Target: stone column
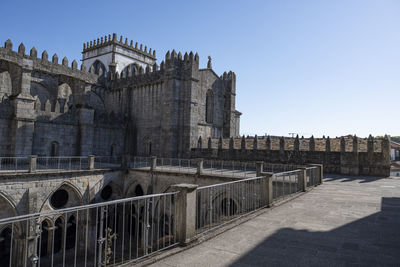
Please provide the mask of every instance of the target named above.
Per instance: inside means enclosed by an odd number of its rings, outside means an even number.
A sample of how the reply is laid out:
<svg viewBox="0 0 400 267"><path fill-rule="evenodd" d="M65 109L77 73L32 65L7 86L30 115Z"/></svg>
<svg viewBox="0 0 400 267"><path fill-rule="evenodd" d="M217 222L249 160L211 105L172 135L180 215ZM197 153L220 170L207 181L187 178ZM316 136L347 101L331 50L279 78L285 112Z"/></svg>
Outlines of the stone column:
<svg viewBox="0 0 400 267"><path fill-rule="evenodd" d="M298 169L300 169L300 173L298 179L298 186L301 191L305 192L307 188L307 177L306 168L304 167L300 168Z"/></svg>
<svg viewBox="0 0 400 267"><path fill-rule="evenodd" d="M203 173L203 165L204 161L201 157L199 160L198 158L197 165L197 173L195 174L202 175Z"/></svg>
<svg viewBox="0 0 400 267"><path fill-rule="evenodd" d="M181 245L185 245L189 243L193 239L195 235L196 215L196 190L199 185L187 184L179 184L175 185L172 185L172 190L179 192L175 201L176 213L175 215L176 219L176 230L175 234L178 241Z"/></svg>
<svg viewBox="0 0 400 267"><path fill-rule="evenodd" d="M88 155L88 166L89 170L94 170L94 165L95 157L94 155L90 155L89 157Z"/></svg>
<svg viewBox="0 0 400 267"><path fill-rule="evenodd" d="M157 157L153 156L152 158L151 156L151 160L150 171L155 171L157 166Z"/></svg>
<svg viewBox="0 0 400 267"><path fill-rule="evenodd" d="M319 172L319 184L322 184L323 182L323 165L321 164L309 164L310 166L314 166L318 168Z"/></svg>
<svg viewBox="0 0 400 267"><path fill-rule="evenodd" d="M261 175L263 177L260 182L260 186L261 202L262 203L267 207L269 207L272 205L273 201L273 186L272 182L275 174L267 172L262 172Z"/></svg>
<svg viewBox="0 0 400 267"><path fill-rule="evenodd" d="M37 162L37 155L31 155L29 159L29 172L31 173L36 172Z"/></svg>
<svg viewBox="0 0 400 267"><path fill-rule="evenodd" d="M86 156L91 154L93 149L94 131L94 111L93 109L85 108L80 108L79 110L78 108L79 120L79 145L80 155L82 156Z"/></svg>
<svg viewBox="0 0 400 267"><path fill-rule="evenodd" d="M259 161L261 162L256 162L256 177L262 176L263 168L263 162Z"/></svg>

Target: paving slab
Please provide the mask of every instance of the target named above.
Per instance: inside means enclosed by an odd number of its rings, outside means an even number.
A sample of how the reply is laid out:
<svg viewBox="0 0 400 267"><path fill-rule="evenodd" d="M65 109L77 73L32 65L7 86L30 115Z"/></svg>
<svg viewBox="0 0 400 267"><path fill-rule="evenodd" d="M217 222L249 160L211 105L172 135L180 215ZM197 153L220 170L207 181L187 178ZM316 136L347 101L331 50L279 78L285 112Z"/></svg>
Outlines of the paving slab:
<svg viewBox="0 0 400 267"><path fill-rule="evenodd" d="M353 177L325 175L325 182L311 191L293 200L266 212L215 237L198 245L155 263L151 266L301 266L400 266L400 178Z"/></svg>

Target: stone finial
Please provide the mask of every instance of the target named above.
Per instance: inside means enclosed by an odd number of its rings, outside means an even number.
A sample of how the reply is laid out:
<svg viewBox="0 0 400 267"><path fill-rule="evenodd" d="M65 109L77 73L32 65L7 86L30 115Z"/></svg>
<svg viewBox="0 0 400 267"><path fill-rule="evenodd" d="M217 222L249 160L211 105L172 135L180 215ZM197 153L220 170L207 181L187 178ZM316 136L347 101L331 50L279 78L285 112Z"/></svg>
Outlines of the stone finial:
<svg viewBox="0 0 400 267"><path fill-rule="evenodd" d="M245 137L243 134L241 141L241 149L244 150L246 149L246 142Z"/></svg>
<svg viewBox="0 0 400 267"><path fill-rule="evenodd" d="M81 64L81 66L80 70L82 71L86 71L86 66L83 64Z"/></svg>
<svg viewBox="0 0 400 267"><path fill-rule="evenodd" d="M253 149L256 150L258 149L258 137L256 134L253 141Z"/></svg>
<svg viewBox="0 0 400 267"><path fill-rule="evenodd" d="M199 56L197 52L196 51L194 58L195 61L199 61Z"/></svg>
<svg viewBox="0 0 400 267"><path fill-rule="evenodd" d="M190 51L189 56L189 60L192 61L194 57L194 55L192 51Z"/></svg>
<svg viewBox="0 0 400 267"><path fill-rule="evenodd" d="M189 56L187 52L185 52L184 57L184 61L188 61L189 60Z"/></svg>
<svg viewBox="0 0 400 267"><path fill-rule="evenodd" d="M211 56L208 56L208 60L207 67L208 69L212 69L212 61Z"/></svg>
<svg viewBox="0 0 400 267"><path fill-rule="evenodd" d="M18 53L22 55L25 55L25 47L23 43L21 41L21 43L18 48Z"/></svg>
<svg viewBox="0 0 400 267"><path fill-rule="evenodd" d="M133 47L133 40L131 40L130 43L130 47Z"/></svg>
<svg viewBox="0 0 400 267"><path fill-rule="evenodd" d="M164 69L164 62L163 60L160 64L160 71L163 71Z"/></svg>
<svg viewBox="0 0 400 267"><path fill-rule="evenodd" d="M58 64L58 57L56 53L55 53L52 58L52 63L57 64Z"/></svg>
<svg viewBox="0 0 400 267"><path fill-rule="evenodd" d="M104 42L104 40L102 36L100 39L100 43L103 44Z"/></svg>
<svg viewBox="0 0 400 267"><path fill-rule="evenodd" d="M296 137L294 141L294 149L295 151L299 151L300 150L300 146L299 137L297 134Z"/></svg>
<svg viewBox="0 0 400 267"><path fill-rule="evenodd" d="M356 153L358 152L358 139L356 135L354 135L353 138L353 152Z"/></svg>
<svg viewBox="0 0 400 267"><path fill-rule="evenodd" d="M72 64L71 65L72 69L75 69L76 71L78 64L76 60L73 60Z"/></svg>
<svg viewBox="0 0 400 267"><path fill-rule="evenodd" d="M342 136L340 139L340 151L342 152L346 152L346 141L344 137Z"/></svg>
<svg viewBox="0 0 400 267"><path fill-rule="evenodd" d="M201 149L202 147L202 140L201 135L198 140L197 148Z"/></svg>
<svg viewBox="0 0 400 267"><path fill-rule="evenodd" d="M142 51L143 51L143 44L140 44L140 46L139 50Z"/></svg>
<svg viewBox="0 0 400 267"><path fill-rule="evenodd" d="M266 141L266 150L271 150L272 146L270 137L268 134Z"/></svg>
<svg viewBox="0 0 400 267"><path fill-rule="evenodd" d="M138 49L138 42L135 42L135 49Z"/></svg>
<svg viewBox="0 0 400 267"><path fill-rule="evenodd" d="M156 50L153 50L153 57L156 57Z"/></svg>
<svg viewBox="0 0 400 267"><path fill-rule="evenodd" d="M178 54L178 59L181 60L182 60L182 55L180 51Z"/></svg>
<svg viewBox="0 0 400 267"><path fill-rule="evenodd" d="M128 45L128 38L125 38L125 45Z"/></svg>
<svg viewBox="0 0 400 267"><path fill-rule="evenodd" d="M62 65L68 67L68 61L67 57L64 57L62 61Z"/></svg>
<svg viewBox="0 0 400 267"><path fill-rule="evenodd" d="M30 50L30 56L34 58L37 58L37 51L35 47L31 47L33 48Z"/></svg>
<svg viewBox="0 0 400 267"><path fill-rule="evenodd" d="M116 41L117 39L117 34L115 33L113 33L112 37L112 41Z"/></svg>
<svg viewBox="0 0 400 267"><path fill-rule="evenodd" d="M309 141L309 151L315 151L315 143L314 136L312 135Z"/></svg>
<svg viewBox="0 0 400 267"><path fill-rule="evenodd" d="M83 50L86 50L86 43L83 43Z"/></svg>
<svg viewBox="0 0 400 267"><path fill-rule="evenodd" d="M42 61L48 61L48 54L46 50L45 49L42 53L42 57L41 55L42 58Z"/></svg>
<svg viewBox="0 0 400 267"><path fill-rule="evenodd" d="M169 60L171 58L170 53L170 51L168 50L165 56L165 60Z"/></svg>
<svg viewBox="0 0 400 267"><path fill-rule="evenodd" d="M119 42L122 43L123 43L123 36L121 34Z"/></svg>
<svg viewBox="0 0 400 267"><path fill-rule="evenodd" d="M280 151L284 151L285 149L285 140L283 136L280 138Z"/></svg>
<svg viewBox="0 0 400 267"><path fill-rule="evenodd" d="M229 149L232 150L234 149L234 140L232 136L229 141Z"/></svg>
<svg viewBox="0 0 400 267"><path fill-rule="evenodd" d="M326 142L325 147L326 145L325 150L326 152L330 152L331 150L331 146L330 137L328 136L326 140Z"/></svg>
<svg viewBox="0 0 400 267"><path fill-rule="evenodd" d="M9 38L5 43L4 47L6 48L6 49L11 51L12 49L12 45L13 45L11 40Z"/></svg>
<svg viewBox="0 0 400 267"><path fill-rule="evenodd" d="M210 136L208 139L208 149L211 149L212 147L212 141Z"/></svg>
<svg viewBox="0 0 400 267"><path fill-rule="evenodd" d="M97 45L101 44L100 43L100 38L97 38Z"/></svg>
<svg viewBox="0 0 400 267"><path fill-rule="evenodd" d="M223 142L222 141L222 137L220 137L218 141L218 149L221 150L222 150L222 146Z"/></svg>
<svg viewBox="0 0 400 267"><path fill-rule="evenodd" d="M147 53L147 46L144 47L144 52Z"/></svg>
<svg viewBox="0 0 400 267"><path fill-rule="evenodd" d="M51 112L51 104L48 98L45 102L45 111L47 112Z"/></svg>

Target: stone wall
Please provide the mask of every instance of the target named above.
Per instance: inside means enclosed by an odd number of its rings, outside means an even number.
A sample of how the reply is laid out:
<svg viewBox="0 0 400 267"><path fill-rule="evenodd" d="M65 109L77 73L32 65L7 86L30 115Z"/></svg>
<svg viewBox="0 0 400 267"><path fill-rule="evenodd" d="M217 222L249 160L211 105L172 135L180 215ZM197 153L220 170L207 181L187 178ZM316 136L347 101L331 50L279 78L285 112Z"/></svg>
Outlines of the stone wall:
<svg viewBox="0 0 400 267"><path fill-rule="evenodd" d="M193 148L191 157L196 158L205 158L227 160L250 161L262 161L272 163L282 163L305 164L313 163L324 165L324 171L330 173L358 175L386 176L390 175L390 143L388 137L378 140L371 137L362 140L356 137L340 138L339 143L340 151L331 151L330 139L325 139L324 146L317 146L322 149L317 150L314 137L307 140L308 148L303 146L300 150L300 138L278 138L279 142L272 147L272 138L261 139L255 138L244 138L240 139L241 147L234 146L235 142L234 138L228 139L216 139L218 140L207 139L207 147L203 148L204 141L201 137L198 142L198 148ZM287 140L291 141L293 146L288 149L287 144ZM349 151L349 142L351 142L351 150ZM222 144L228 143L228 148ZM217 149L212 145L217 144ZM262 147L259 143L264 143ZM246 145L251 143L251 147Z"/></svg>

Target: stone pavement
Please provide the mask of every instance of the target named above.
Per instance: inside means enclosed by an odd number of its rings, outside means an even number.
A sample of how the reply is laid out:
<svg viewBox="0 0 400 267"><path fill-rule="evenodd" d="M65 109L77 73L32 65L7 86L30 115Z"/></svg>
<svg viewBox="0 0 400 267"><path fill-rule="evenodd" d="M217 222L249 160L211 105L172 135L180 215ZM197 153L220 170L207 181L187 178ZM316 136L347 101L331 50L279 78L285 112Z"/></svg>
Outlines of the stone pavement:
<svg viewBox="0 0 400 267"><path fill-rule="evenodd" d="M400 266L400 178L392 178L382 179L367 177L350 177L326 175L324 184L297 198L273 209L269 210L254 218L215 237L196 246L155 263L151 266L303 266Z"/></svg>

